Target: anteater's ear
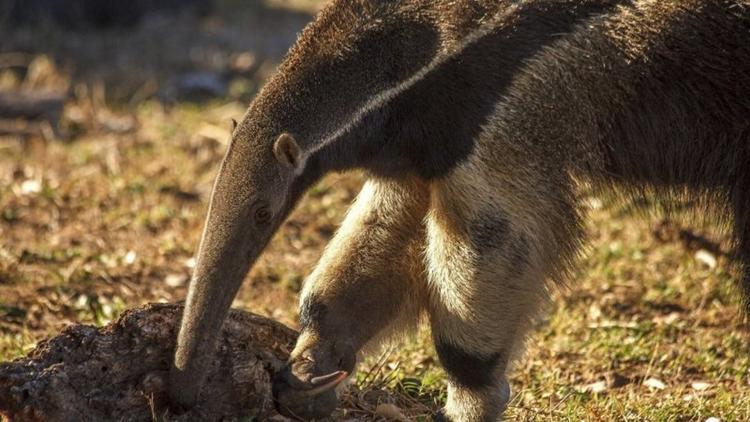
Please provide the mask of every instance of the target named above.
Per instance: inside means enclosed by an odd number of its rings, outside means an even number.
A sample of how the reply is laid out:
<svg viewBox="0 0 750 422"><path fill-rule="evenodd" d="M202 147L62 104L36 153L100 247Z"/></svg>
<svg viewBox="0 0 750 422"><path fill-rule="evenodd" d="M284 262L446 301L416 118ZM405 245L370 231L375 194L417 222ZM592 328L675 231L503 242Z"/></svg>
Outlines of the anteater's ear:
<svg viewBox="0 0 750 422"><path fill-rule="evenodd" d="M301 149L294 138L290 134L284 133L276 140L273 149L276 159L281 163L298 171L301 170L302 164L302 153Z"/></svg>

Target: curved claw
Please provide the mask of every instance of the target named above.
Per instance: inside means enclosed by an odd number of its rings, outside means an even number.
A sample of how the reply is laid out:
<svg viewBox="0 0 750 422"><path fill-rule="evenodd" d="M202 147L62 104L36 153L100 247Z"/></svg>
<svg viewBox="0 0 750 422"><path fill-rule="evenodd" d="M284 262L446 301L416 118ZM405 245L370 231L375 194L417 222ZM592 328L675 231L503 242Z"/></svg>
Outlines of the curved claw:
<svg viewBox="0 0 750 422"><path fill-rule="evenodd" d="M323 376L312 378L310 382L317 387L307 390L305 390L301 393L308 397L313 397L333 389L348 377L348 372L344 371L336 371L336 372Z"/></svg>

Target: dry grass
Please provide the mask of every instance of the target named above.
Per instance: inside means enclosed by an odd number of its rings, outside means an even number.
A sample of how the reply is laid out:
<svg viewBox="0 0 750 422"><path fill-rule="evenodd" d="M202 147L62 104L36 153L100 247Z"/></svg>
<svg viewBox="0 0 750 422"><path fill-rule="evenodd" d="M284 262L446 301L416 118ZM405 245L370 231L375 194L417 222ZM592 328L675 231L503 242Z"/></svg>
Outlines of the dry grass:
<svg viewBox="0 0 750 422"><path fill-rule="evenodd" d="M91 42L78 35L56 39L65 56L56 58L74 78L74 95L65 112L70 138L66 141L0 137L0 360L21 356L38 341L72 322L104 324L126 308L147 302L180 300L184 295L212 181L223 150L230 118L241 118L246 104L278 58L273 52L280 40L272 40L259 57L264 64L250 76L235 76L234 85L247 88L209 102L164 104L142 89L152 82L154 94L174 70L201 66L186 54L171 51L154 71L137 73L152 54L193 43L215 48L221 58L261 50L261 39L272 33L265 29L250 42L237 39L250 30L240 24L258 14L257 4L241 8L239 2L221 1L223 17L204 24L196 35L174 36L145 52L140 50L147 36L165 24L179 33L190 33L190 19L142 27L134 34L106 34ZM528 341L529 349L512 373L514 397L507 415L513 420L705 420L711 416L726 420L750 420L750 393L746 327L741 322L722 236L709 230L698 234L716 243L697 242L673 224L656 225L659 220L623 214L620 207L602 207L592 199L591 246L575 284L556 295L548 313ZM234 305L295 325L295 305L301 281L311 269L360 186L359 174L331 175L311 191L279 233L248 278ZM405 343L368 362L357 378L357 386L344 398L338 417L377 419L377 404L392 403L408 418L425 420L445 398L445 383L424 330ZM116 71L91 64L89 46L118 49L107 54L135 58L136 80L130 67ZM273 9L276 17L288 23L281 39L288 40L298 29L299 11L290 16ZM31 57L47 51L47 39L29 39L14 40L28 47ZM0 69L0 86L19 84L24 75ZM294 3L297 11L316 2ZM289 7L291 3L277 0L274 7Z"/></svg>

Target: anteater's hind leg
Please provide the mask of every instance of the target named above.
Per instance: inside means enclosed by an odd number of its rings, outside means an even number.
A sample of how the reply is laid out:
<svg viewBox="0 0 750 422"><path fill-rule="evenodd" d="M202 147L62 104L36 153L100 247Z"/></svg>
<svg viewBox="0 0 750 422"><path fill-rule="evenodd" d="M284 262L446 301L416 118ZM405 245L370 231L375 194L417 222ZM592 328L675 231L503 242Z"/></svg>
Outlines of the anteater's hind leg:
<svg viewBox="0 0 750 422"><path fill-rule="evenodd" d="M449 383L448 398L444 413L437 419L455 422L495 421L500 418L509 400L510 391L505 374L514 355L522 346L524 338L547 295L545 280L564 246L552 232L566 223L559 218L567 213L556 211L548 212L555 204L543 208L524 195L514 196L520 189L509 187L503 175L492 174L492 170L469 164L456 169L451 176L431 186L431 207L427 220L428 239L427 256L428 278L431 291L429 313L434 342L440 360L448 375ZM546 201L547 195L531 195Z"/></svg>
<svg viewBox="0 0 750 422"><path fill-rule="evenodd" d="M514 351L519 348L529 324L530 317L537 309L544 291L543 280L529 270L530 245L522 233L518 232L503 210L493 210L484 215L463 216L464 206L455 204L439 204L433 209L428 221L428 259L429 277L433 293L429 311L433 338L439 358L448 375L449 381L448 399L444 413L438 420L457 422L482 421L497 421L509 401L510 391L505 374Z"/></svg>

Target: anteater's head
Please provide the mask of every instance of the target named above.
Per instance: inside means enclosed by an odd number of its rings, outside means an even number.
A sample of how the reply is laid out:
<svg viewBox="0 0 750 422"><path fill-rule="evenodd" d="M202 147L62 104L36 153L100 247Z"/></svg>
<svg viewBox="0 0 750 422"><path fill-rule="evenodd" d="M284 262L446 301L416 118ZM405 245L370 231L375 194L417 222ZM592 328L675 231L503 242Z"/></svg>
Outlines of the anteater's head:
<svg viewBox="0 0 750 422"><path fill-rule="evenodd" d="M357 166L368 153L368 141L383 136L378 126L387 117L379 106L432 61L439 51L439 34L428 15L421 12L424 1L337 0L331 4L305 29L276 74L251 105L246 115L233 131L231 142L216 180L186 304L170 382L171 397L175 403L187 407L196 403L210 354L214 351L218 331L236 292L250 267L305 190L328 170ZM323 393L343 378L337 368L331 368L334 374L314 374L297 387ZM313 406L306 418L332 411L329 394L324 406Z"/></svg>

